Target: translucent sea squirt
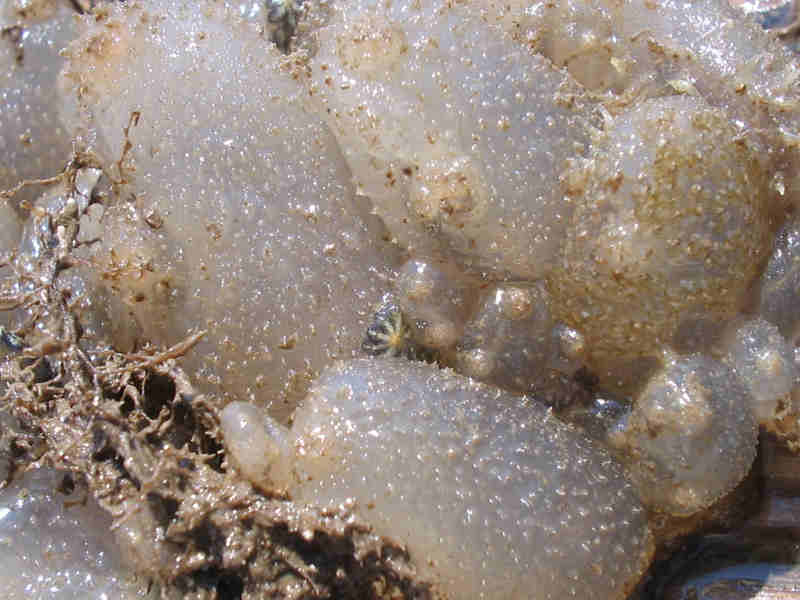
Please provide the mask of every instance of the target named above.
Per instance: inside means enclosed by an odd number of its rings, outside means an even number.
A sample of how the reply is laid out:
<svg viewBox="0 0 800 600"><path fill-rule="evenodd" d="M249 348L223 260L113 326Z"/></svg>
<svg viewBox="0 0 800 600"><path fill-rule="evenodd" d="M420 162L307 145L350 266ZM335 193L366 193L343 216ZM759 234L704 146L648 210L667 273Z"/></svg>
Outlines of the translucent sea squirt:
<svg viewBox="0 0 800 600"><path fill-rule="evenodd" d="M422 578L446 599L559 599L568 597L609 600L625 598L649 562L653 546L645 512L617 462L606 451L560 421L535 400L517 397L442 369L401 359L365 359L340 363L324 371L295 415L289 450L280 459L293 465L293 474L282 467L269 474L276 486L288 489L295 501L335 505L354 501L355 510L372 524L377 534L397 540L407 548ZM262 460L243 451L242 435L252 436L258 427L239 428L238 413L252 413L250 406L233 402L223 412L223 430L227 447L238 465ZM268 446L279 453L288 447L279 439L269 443L251 439L250 447ZM264 413L263 436L276 427Z"/></svg>

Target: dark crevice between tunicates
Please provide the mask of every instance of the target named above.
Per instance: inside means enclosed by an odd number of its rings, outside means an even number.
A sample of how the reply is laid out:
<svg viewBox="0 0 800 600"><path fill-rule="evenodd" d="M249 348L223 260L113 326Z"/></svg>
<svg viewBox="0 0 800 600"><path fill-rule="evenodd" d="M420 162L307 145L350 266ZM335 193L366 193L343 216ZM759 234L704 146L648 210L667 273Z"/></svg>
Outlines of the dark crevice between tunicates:
<svg viewBox="0 0 800 600"><path fill-rule="evenodd" d="M738 534L727 534L693 536L685 541L671 559L654 565L650 576L636 600L674 600L704 597L701 590L714 587L715 576L720 590L724 581L747 581L753 589L749 590L758 596L757 590L768 578L771 571L778 572L785 571L788 566L797 564L800 557L800 547L797 540L790 536L772 536L760 538ZM754 569L763 572L763 578L753 577Z"/></svg>
<svg viewBox="0 0 800 600"><path fill-rule="evenodd" d="M246 574L238 571L213 568L195 572L183 585L176 586L177 590L185 591L185 593L194 593L198 590L204 590L215 594L216 600L240 600L244 595Z"/></svg>
<svg viewBox="0 0 800 600"><path fill-rule="evenodd" d="M762 531L748 526L763 504L763 487L762 474L758 468L753 468L744 480L729 494L712 506L689 517L675 517L651 512L649 521L658 543L655 559L635 592L628 600L688 600L693 597L689 580L696 580L701 573L711 573L725 567L757 562L762 559L766 562L777 563L800 557L798 540L785 532L767 535ZM761 464L757 458L754 465Z"/></svg>
<svg viewBox="0 0 800 600"><path fill-rule="evenodd" d="M376 600L383 597L382 591L393 589L403 598L413 598L419 600L432 600L434 596L429 586L398 575L386 567L392 563L407 564L411 561L408 553L400 547L389 544L382 546L379 552L371 552L357 559L358 553L352 538L345 536L337 536L317 531L310 540L282 524L269 529L269 540L297 554L304 564L314 565L314 583L328 590L330 597L345 600ZM305 597L314 598L320 597L313 592Z"/></svg>

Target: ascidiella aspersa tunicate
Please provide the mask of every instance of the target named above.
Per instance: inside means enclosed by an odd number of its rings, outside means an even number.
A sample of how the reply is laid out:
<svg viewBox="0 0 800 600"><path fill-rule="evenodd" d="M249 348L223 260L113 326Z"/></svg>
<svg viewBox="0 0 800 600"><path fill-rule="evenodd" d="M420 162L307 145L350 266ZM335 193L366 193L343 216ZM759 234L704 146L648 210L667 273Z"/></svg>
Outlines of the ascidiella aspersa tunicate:
<svg viewBox="0 0 800 600"><path fill-rule="evenodd" d="M344 361L324 371L295 415L292 431L281 430L263 411L260 424L241 427L243 413L250 424L254 407L243 403L230 403L221 415L226 445L238 465L264 462L253 450L268 447L275 468L254 484L288 490L294 500L334 506L354 500L355 510L373 525L375 532L405 545L421 577L446 599L558 599L570 597L607 600L625 598L649 562L653 546L645 512L620 466L605 450L556 418L536 400L514 396L444 369L422 363L390 358ZM252 469L242 473L252 479Z"/></svg>

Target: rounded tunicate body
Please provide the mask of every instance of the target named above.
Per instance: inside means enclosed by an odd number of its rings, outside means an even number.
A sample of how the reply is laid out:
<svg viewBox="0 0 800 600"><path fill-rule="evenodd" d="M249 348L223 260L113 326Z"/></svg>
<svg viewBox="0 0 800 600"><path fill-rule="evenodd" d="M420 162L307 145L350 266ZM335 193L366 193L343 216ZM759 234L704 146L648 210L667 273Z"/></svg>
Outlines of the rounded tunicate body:
<svg viewBox="0 0 800 600"><path fill-rule="evenodd" d="M767 173L756 150L720 110L707 106L700 98L672 97L643 102L637 109L616 120L581 172L574 172L576 209L567 234L561 263L550 279L554 316L586 335L590 366L604 383L617 383L620 364L658 356L663 346L672 344L683 323L699 316L717 321L734 316L742 307L749 285L763 263L770 245L770 220Z"/></svg>
<svg viewBox="0 0 800 600"><path fill-rule="evenodd" d="M457 262L463 267L502 276L511 273L516 278L533 279L551 270L572 207L563 193L559 177L570 159L584 152L588 141L589 102L571 78L544 59L523 50L465 6L439 0L425 0L412 5L359 0L338 5L329 25L318 31L320 48L310 65L309 102L327 120L352 171L358 193L368 197L394 239L414 255L431 255Z"/></svg>
<svg viewBox="0 0 800 600"><path fill-rule="evenodd" d="M431 582L443 598L466 600L482 598L502 600L583 598L603 600L624 599L649 561L651 542L645 514L617 462L576 430L560 422L535 400L517 397L442 369L398 359L365 359L341 363L324 371L294 417L295 477L288 487L294 499L324 505L355 501L355 509L377 532L406 546L422 578Z"/></svg>
<svg viewBox="0 0 800 600"><path fill-rule="evenodd" d="M179 333L175 331L175 312L185 301L185 272L180 265L163 260L163 248L173 240L162 230L142 225L140 215L134 207L127 203L108 205L95 204L81 218L81 238L95 240L76 249L74 254L83 259L75 268L86 281L94 285L92 309L84 315L84 321L90 317L96 320L104 337L119 351L131 352L148 339L156 339L165 343L171 343Z"/></svg>
<svg viewBox="0 0 800 600"><path fill-rule="evenodd" d="M760 291L758 312L763 318L777 326L783 336L792 341L796 341L799 335L800 313L797 308L800 303L800 221L792 219L777 234L769 261L760 279Z"/></svg>
<svg viewBox="0 0 800 600"><path fill-rule="evenodd" d="M264 410L250 403L236 401L228 404L220 414L220 425L228 451L227 455L244 477L263 489L275 490L274 481L285 482L288 476L280 470L288 468L288 460L290 452L288 432L267 416Z"/></svg>
<svg viewBox="0 0 800 600"><path fill-rule="evenodd" d="M760 318L748 322L737 328L728 347L727 361L734 369L739 377L749 390L752 397L752 408L758 423L767 423L775 419L780 404L787 404L789 395L796 382L798 373L794 360L794 350L781 335L777 327Z"/></svg>
<svg viewBox="0 0 800 600"><path fill-rule="evenodd" d="M147 1L109 5L101 23L91 18L69 53L69 61L62 77L64 115L85 144L90 142L114 176L121 179L119 194L107 201L102 242L88 246L82 257L94 267L95 284L110 298L108 313L133 329L115 331L114 345L123 348L144 339L163 345L174 345L198 328L206 332L202 340L183 362L200 387L236 399L271 402L272 415L286 420L317 372L335 359L357 355L374 306L388 289L396 252L384 239L382 225L356 205L350 173L334 138L320 118L307 112L300 101L305 89L282 66L283 54L233 7L211 2L201 10L193 1L173 0L166 2Z"/></svg>
<svg viewBox="0 0 800 600"><path fill-rule="evenodd" d="M423 347L439 351L447 350L453 347L463 334L464 323L474 303L474 283L469 281L449 264L429 259L413 259L406 262L399 270L394 283L398 304L407 318L415 341Z"/></svg>
<svg viewBox="0 0 800 600"><path fill-rule="evenodd" d="M148 581L134 579L122 566L122 557L108 536L112 518L88 495L87 490L76 487L66 473L47 468L30 471L0 493L0 587L3 597L9 599L34 598L38 600L103 600L109 598L128 600L157 597L157 586L152 593L147 593Z"/></svg>
<svg viewBox="0 0 800 600"><path fill-rule="evenodd" d="M732 490L747 474L755 457L758 430L751 406L752 400L748 391L730 367L701 355L672 360L649 381L632 408L609 438L612 445L617 448L644 503L653 509L675 515L687 516L709 506Z"/></svg>
<svg viewBox="0 0 800 600"><path fill-rule="evenodd" d="M655 3L645 0L632 0L622 3L611 0L563 0L533 4L526 0L479 0L486 6L485 17L490 23L497 22L516 40L567 69L581 84L605 97L608 108L614 112L623 111L641 99L678 93L697 95L758 131L755 135L776 139L784 136L783 142L792 145L798 133L797 121L800 95L796 77L796 56L752 19L743 17L731 1L719 0L695 0L689 10L681 0L665 0ZM781 162L786 156L779 151L774 158Z"/></svg>
<svg viewBox="0 0 800 600"><path fill-rule="evenodd" d="M532 4L525 0L513 0L500 3L493 0L480 0L487 5L489 14L515 39L545 56L557 66L564 68L587 89L603 92L610 90L617 93L622 93L636 81L642 70L631 54L629 40L617 36L614 23L603 0L561 0L544 4Z"/></svg>
<svg viewBox="0 0 800 600"><path fill-rule="evenodd" d="M1 22L0 56L6 77L0 126L3 176L51 176L66 157L51 106L64 103L64 125L98 156L115 184L95 222L102 241L84 244L53 288L72 312L82 293L119 328L104 338L84 326L85 336L124 352L176 343L196 327L207 337L182 359L203 388L271 404L272 415L285 417L321 370L336 358L356 353L376 302L395 282L392 242L422 263L435 255L438 274L396 281L405 311L419 313L415 336L430 349L459 352L459 369L501 386L525 390L538 372L556 364L568 374L585 361L606 382L647 378L640 365L655 363L665 346L701 351L753 299L745 297L763 262L771 195L797 198L799 169L788 157L798 138L798 61L781 57L754 27L731 21L716 1L566 0L547 3L425 0L320 2L333 16L309 42L310 53L279 57L268 38L263 2L159 0L119 2L0 0L36 13ZM313 474L319 461L332 475L293 483L295 495L309 502L355 497L366 517L411 548L422 571L451 595L461 599L488 585L486 596L623 597L647 557L642 511L608 456L511 396L426 367L368 362L325 372L306 410L297 468ZM722 493L751 458L750 425L716 405L718 389L745 414L742 388L769 399L787 386L786 349L770 335L729 348L742 381L709 362L666 368L646 388L630 418L629 443L653 470L641 475L642 489L667 496L665 511L688 511ZM283 445L246 441L280 436L280 429L233 403L221 423L233 468L270 490ZM794 265L776 255L763 281L760 313L792 341L796 333ZM85 21L88 32L70 54L60 99L52 89L64 29L37 29L43 8L100 5ZM118 529L128 545L158 564L157 543L135 513ZM470 284L450 283L450 266L470 272ZM356 193L373 205L375 215L358 216ZM489 4L509 23L506 34L494 26ZM551 275L549 300L531 283ZM591 132L604 118L608 126L594 141ZM567 235L564 261L551 274ZM311 441L325 445L318 462ZM492 294L473 312L479 294ZM47 52L40 61L33 39ZM718 413L730 424L717 430Z"/></svg>
<svg viewBox="0 0 800 600"><path fill-rule="evenodd" d="M457 345L456 369L463 374L510 389L526 392L532 391L543 378L543 371L550 360L560 350L550 311L550 298L543 286L534 284L526 285L501 284L490 287L484 294L478 308L465 326L464 335ZM474 360L479 354L484 360Z"/></svg>

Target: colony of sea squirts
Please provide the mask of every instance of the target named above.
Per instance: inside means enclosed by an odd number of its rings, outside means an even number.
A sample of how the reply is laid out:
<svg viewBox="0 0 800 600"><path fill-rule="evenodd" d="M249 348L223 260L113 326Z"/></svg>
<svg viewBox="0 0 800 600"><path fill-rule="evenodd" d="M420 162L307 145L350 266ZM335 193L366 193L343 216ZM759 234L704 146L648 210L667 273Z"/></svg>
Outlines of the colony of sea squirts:
<svg viewBox="0 0 800 600"><path fill-rule="evenodd" d="M422 579L434 582L434 590L448 598L525 598L532 588L540 598L624 598L652 556L653 542L645 511L619 465L610 455L575 429L563 423L536 400L515 396L434 366L397 358L349 360L324 371L297 412L291 432L284 430L264 413L259 417L244 403L230 403L223 412L224 437L240 465L258 461L244 444L246 439L269 440L270 468L247 476L266 489L287 489L296 500L330 506L353 501L357 512L372 523L377 533L399 541L418 559L417 566ZM242 414L265 429L242 426Z"/></svg>
<svg viewBox="0 0 800 600"><path fill-rule="evenodd" d="M553 578L540 597L625 597L645 568L651 549L640 501L650 510L683 517L709 507L746 476L755 453L757 424L796 427L795 227L788 217L798 199L798 66L788 49L716 0L697 1L689 10L675 2L562 2L545 6L518 2L353 2L299 7L294 40L282 16L277 38L264 9L237 2L142 1L99 5L85 18L68 17L57 0L36 2L37 12L9 0L1 6L9 26L58 31L46 43L14 38L3 64L15 97L42 102L41 86L56 86L52 69L33 74L17 51L65 61L54 93L37 114L60 115L60 125L33 136L34 148L9 155L11 179L46 177L76 149L91 161L73 168L103 169L103 179L77 204L85 237L69 266L54 262L53 279L80 313L82 331L130 353L149 341L168 346L201 329L205 337L183 360L204 390L268 409L257 446L277 459L248 463L248 443L231 436L242 420L222 420L232 464L264 492L287 491L306 502L339 502L350 493L375 507L375 520L402 521L402 506L380 505L380 493L402 479L419 492L420 509L453 503L455 522L427 519L424 531L469 547L471 518L500 519L496 535L505 539L525 521L532 536L560 511L565 521L594 518L555 490L513 523L503 521L521 486L552 482L570 461L599 467L570 474L567 487L583 479L599 505L621 512L611 528L625 533L596 551L621 548L632 562L623 574L604 561L568 568L594 539L580 532L575 546L543 543L545 557L522 542L508 542ZM495 457L517 452L529 458L558 445L559 433L523 441L525 428L540 420L557 433L562 426L509 393L547 397L558 410L597 389L617 396L624 409L592 433L598 443L567 427L575 441L541 462L488 461L476 497L500 480L516 492L464 506L459 478L436 489L409 463L407 430L418 413L431 468L452 443L454 462L482 439ZM306 460L278 423L313 409L337 376L342 411L363 386L370 401L386 404L387 432L327 422L343 446L354 445L353 481L339 482L330 464L315 475L334 495L289 481ZM496 580L498 566L467 567L464 557L438 555L434 544L388 530L412 550L412 561L434 560L437 568L419 571L445 594L464 597L455 582L460 568L475 574L500 597L526 597L525 577ZM59 200L36 200L26 185L6 208L11 238L27 223L57 229L64 212ZM331 366L361 353L376 310L392 353L439 363L425 366L373 358ZM638 492L621 499L600 490L619 473L619 460ZM462 415L451 413L445 398L461 388L472 390ZM25 270L27 233L12 264L12 280ZM21 113L14 126L39 132L43 122ZM4 126L2 143L16 148L17 131ZM446 441L435 424L460 423ZM441 370L446 367L489 384L487 388ZM405 459L381 463L392 447ZM382 473L362 490L367 469ZM9 324L17 327L32 315L17 314ZM496 415L473 424L466 414ZM75 38L63 56L51 50ZM584 588L592 573L605 582ZM371 435L385 444L370 451Z"/></svg>

